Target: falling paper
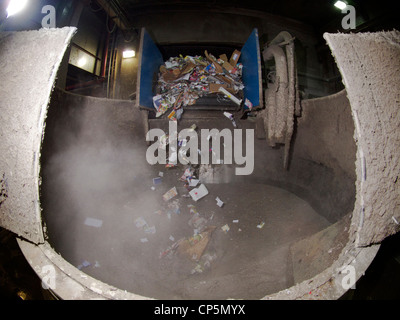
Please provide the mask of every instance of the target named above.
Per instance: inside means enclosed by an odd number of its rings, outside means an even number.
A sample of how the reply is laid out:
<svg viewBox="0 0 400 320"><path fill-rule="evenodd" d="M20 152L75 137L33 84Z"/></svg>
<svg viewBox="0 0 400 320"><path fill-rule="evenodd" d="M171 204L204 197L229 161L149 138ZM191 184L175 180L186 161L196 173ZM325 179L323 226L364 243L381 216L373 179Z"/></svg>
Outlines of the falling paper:
<svg viewBox="0 0 400 320"><path fill-rule="evenodd" d="M230 229L227 223L226 225L225 225L222 227L221 228L226 234Z"/></svg>
<svg viewBox="0 0 400 320"><path fill-rule="evenodd" d="M265 223L266 222L261 222L258 226L257 224L257 228L262 229L264 227Z"/></svg>
<svg viewBox="0 0 400 320"><path fill-rule="evenodd" d="M146 226L144 228L145 233L150 234L154 234L156 233L156 229L155 226L150 227Z"/></svg>
<svg viewBox="0 0 400 320"><path fill-rule="evenodd" d="M98 219L92 218L86 218L85 222L84 223L85 225L98 228L102 226L103 221Z"/></svg>
<svg viewBox="0 0 400 320"><path fill-rule="evenodd" d="M193 177L193 172L192 170L188 168L188 170L187 168L183 174L180 179L182 181L186 181L189 177L189 179Z"/></svg>
<svg viewBox="0 0 400 320"><path fill-rule="evenodd" d="M143 238L139 240L143 243L148 242L148 239L147 238Z"/></svg>
<svg viewBox="0 0 400 320"><path fill-rule="evenodd" d="M174 242L175 240L175 238L171 235L169 238L170 240Z"/></svg>
<svg viewBox="0 0 400 320"><path fill-rule="evenodd" d="M216 198L217 204L220 208L221 207L224 205L224 202L221 201L219 197Z"/></svg>
<svg viewBox="0 0 400 320"><path fill-rule="evenodd" d="M201 184L200 187L194 189L189 192L189 193L194 201L198 201L199 200L208 194L208 191L204 184Z"/></svg>
<svg viewBox="0 0 400 320"><path fill-rule="evenodd" d="M153 97L153 104L156 110L158 110L160 108L162 101L162 97L161 95L157 95Z"/></svg>
<svg viewBox="0 0 400 320"><path fill-rule="evenodd" d="M190 210L190 213L193 214L198 214L198 212L195 206L190 204L191 205L187 205L187 206Z"/></svg>
<svg viewBox="0 0 400 320"><path fill-rule="evenodd" d="M249 101L246 97L245 102L245 107L246 105L248 109L251 110L252 110L253 106L253 105L250 100Z"/></svg>
<svg viewBox="0 0 400 320"><path fill-rule="evenodd" d="M177 191L176 187L174 187L171 189L163 195L164 202L165 201L167 201L173 198L178 194Z"/></svg>
<svg viewBox="0 0 400 320"><path fill-rule="evenodd" d="M232 222L234 223L238 223L240 221L238 220L233 220Z"/></svg>
<svg viewBox="0 0 400 320"><path fill-rule="evenodd" d="M153 178L153 183L154 185L158 185L162 183L162 178L160 177L156 177L158 178Z"/></svg>
<svg viewBox="0 0 400 320"><path fill-rule="evenodd" d="M202 217L201 218L197 212L196 214L192 216L190 220L189 219L188 224L196 229L200 229L204 226L206 225L207 221L205 218Z"/></svg>
<svg viewBox="0 0 400 320"><path fill-rule="evenodd" d="M137 228L144 228L142 227L147 226L147 222L141 217L140 217L135 220L135 224Z"/></svg>
<svg viewBox="0 0 400 320"><path fill-rule="evenodd" d="M226 117L231 120L232 123L235 128L237 127L237 125L232 114L227 112L222 113L226 116L224 117Z"/></svg>
<svg viewBox="0 0 400 320"><path fill-rule="evenodd" d="M198 185L199 181L198 179L191 179L189 183L189 186L192 187L196 187Z"/></svg>
<svg viewBox="0 0 400 320"><path fill-rule="evenodd" d="M168 206L169 210L167 210L171 213L180 214L180 207L179 200L173 200L172 202L168 203Z"/></svg>

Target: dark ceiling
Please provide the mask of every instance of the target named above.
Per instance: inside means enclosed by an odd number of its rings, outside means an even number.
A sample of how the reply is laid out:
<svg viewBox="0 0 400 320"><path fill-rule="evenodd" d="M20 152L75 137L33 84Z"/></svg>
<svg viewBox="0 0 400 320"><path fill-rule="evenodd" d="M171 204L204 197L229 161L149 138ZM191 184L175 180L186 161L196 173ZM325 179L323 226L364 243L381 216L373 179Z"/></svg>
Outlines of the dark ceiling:
<svg viewBox="0 0 400 320"><path fill-rule="evenodd" d="M177 11L198 11L219 12L242 13L246 10L258 11L264 13L276 15L299 21L313 27L317 32L338 31L337 28L344 16L341 11L333 6L335 0L269 0L259 1L227 0L205 0L201 1L197 0L110 0L116 2L131 22L137 16L160 12ZM396 16L397 12L395 8L396 1L380 0L378 5L376 5L376 0L348 0L347 2L356 8L358 23L358 31L376 31L392 29L399 27L399 20Z"/></svg>

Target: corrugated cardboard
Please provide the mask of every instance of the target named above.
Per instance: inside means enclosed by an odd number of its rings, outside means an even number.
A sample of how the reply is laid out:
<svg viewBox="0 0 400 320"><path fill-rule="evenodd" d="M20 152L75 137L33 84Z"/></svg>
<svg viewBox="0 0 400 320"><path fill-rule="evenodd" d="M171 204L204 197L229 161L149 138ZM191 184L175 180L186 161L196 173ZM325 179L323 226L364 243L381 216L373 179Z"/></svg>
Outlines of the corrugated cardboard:
<svg viewBox="0 0 400 320"><path fill-rule="evenodd" d="M229 61L227 55L226 54L222 54L221 56L220 54L220 59L224 61L224 62L228 62Z"/></svg>
<svg viewBox="0 0 400 320"><path fill-rule="evenodd" d="M209 226L199 235L197 240L194 244L190 239L184 239L180 241L178 249L178 253L192 261L199 261L203 254L211 238L213 231L217 228L214 226Z"/></svg>
<svg viewBox="0 0 400 320"><path fill-rule="evenodd" d="M224 62L223 66L221 66L229 72L235 68L228 62Z"/></svg>
<svg viewBox="0 0 400 320"><path fill-rule="evenodd" d="M182 75L192 71L196 66L194 63L190 62L185 66L186 67L182 69L181 73Z"/></svg>
<svg viewBox="0 0 400 320"><path fill-rule="evenodd" d="M210 83L209 86L209 92L212 93L217 93L219 92L219 88L222 87L226 89L228 89L228 86L223 84Z"/></svg>
<svg viewBox="0 0 400 320"><path fill-rule="evenodd" d="M234 90L230 86L223 84L210 83L209 86L209 92L212 93L219 93L219 88L221 88L221 87L225 89L229 92L233 94L235 93Z"/></svg>
<svg viewBox="0 0 400 320"><path fill-rule="evenodd" d="M229 85L230 86L232 86L234 83L235 82L231 79L230 79L224 75L216 75L215 77L219 80Z"/></svg>
<svg viewBox="0 0 400 320"><path fill-rule="evenodd" d="M229 62L232 66L236 66L240 57L241 53L240 51L236 50L234 50L234 51L229 61Z"/></svg>
<svg viewBox="0 0 400 320"><path fill-rule="evenodd" d="M217 73L223 73L223 68L219 65L217 61L215 61L208 53L206 49L205 54L206 58L212 63L213 63L213 64L215 68Z"/></svg>

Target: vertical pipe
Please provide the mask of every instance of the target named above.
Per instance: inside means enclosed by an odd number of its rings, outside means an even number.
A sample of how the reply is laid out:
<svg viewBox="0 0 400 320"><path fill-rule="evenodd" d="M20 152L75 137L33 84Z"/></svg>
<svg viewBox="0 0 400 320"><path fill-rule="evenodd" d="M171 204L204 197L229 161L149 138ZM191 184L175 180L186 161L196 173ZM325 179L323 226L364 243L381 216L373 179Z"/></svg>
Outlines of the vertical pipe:
<svg viewBox="0 0 400 320"><path fill-rule="evenodd" d="M103 61L101 75L102 78L105 78L106 74L107 63L109 47L110 38L110 34L111 33L107 32L106 43L105 42L105 47L103 55Z"/></svg>
<svg viewBox="0 0 400 320"><path fill-rule="evenodd" d="M116 35L114 34L112 42L111 50L111 54L109 58L108 78L107 81L107 98L110 98L110 88L111 74L111 70L113 67L114 57L115 51Z"/></svg>
<svg viewBox="0 0 400 320"><path fill-rule="evenodd" d="M286 130L284 142L285 146L284 157L284 168L287 169L289 164L289 159L291 143L293 133L294 129L294 116L300 114L300 106L298 92L298 85L297 80L295 62L294 43L294 39L288 32L284 31L280 33L273 39L270 44L272 46L277 45L286 47L286 54L288 73L288 90L287 109Z"/></svg>
<svg viewBox="0 0 400 320"><path fill-rule="evenodd" d="M275 60L277 77L275 85L276 90L275 90L276 99L274 104L267 105L268 111L268 135L270 139L270 144L273 140L276 143L283 143L285 142L287 123L288 95L288 70L286 57L282 48L276 45L273 45L264 50L263 54L264 62L273 59ZM268 101L272 101L269 98Z"/></svg>

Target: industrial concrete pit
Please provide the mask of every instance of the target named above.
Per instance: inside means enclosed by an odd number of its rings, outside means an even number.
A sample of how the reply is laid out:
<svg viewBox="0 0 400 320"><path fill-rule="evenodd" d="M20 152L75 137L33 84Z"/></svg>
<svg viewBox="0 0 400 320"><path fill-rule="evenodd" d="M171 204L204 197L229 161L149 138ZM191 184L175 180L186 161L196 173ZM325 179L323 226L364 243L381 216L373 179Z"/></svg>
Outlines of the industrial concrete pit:
<svg viewBox="0 0 400 320"><path fill-rule="evenodd" d="M147 150L141 113L125 101L113 101L73 95L57 90L53 93L43 145L41 199L49 244L65 259L85 273L103 282L139 295L159 299L258 299L290 287L319 273L335 260L348 240L349 217L354 201L354 177L343 172L336 174L330 169L297 156L293 158L290 171L282 168L282 150L268 147L265 139L255 139L255 168L251 176L235 176L235 165L203 165L193 166L194 173L208 189L209 194L196 202L191 197L181 177L189 166L179 164L171 169L161 165L148 165L145 155ZM233 129L231 122L219 111L197 113L188 110L179 124L179 130L195 124L198 129ZM238 128L256 128L255 122L249 119L238 121ZM149 121L151 127L166 128L169 121L154 119ZM163 195L175 186L178 194L169 201L163 200ZM158 177L163 173L162 182L154 184L153 179ZM317 240L313 238L324 230L325 234ZM299 155L305 151L294 148L294 153ZM224 203L218 207L217 197ZM298 135L299 145L304 137ZM348 132L351 146L351 128Z"/></svg>
<svg viewBox="0 0 400 320"><path fill-rule="evenodd" d="M278 90L267 91L268 113L245 117L234 107L235 124L223 114L224 109L217 105L202 107L201 102L186 107L176 130L192 128L200 135L204 129L230 130L232 138L235 126L242 130L243 156L255 164L248 175L236 175L236 164L181 164L171 167L159 164L150 165L146 158L147 144L144 138L148 129L161 129L170 135L168 116L155 117L152 111L141 110L128 101L113 101L73 95L57 90L53 95L44 139L42 161L42 199L43 213L49 242L60 255L83 272L106 283L142 296L160 299L259 299L288 288L325 270L337 257L348 240L349 223L348 214L352 212L355 199L354 176L355 146L352 137L354 131L349 105L343 92L333 99L319 102L320 108L312 119L298 124L298 135L292 136L295 109L299 113L299 102L296 98L294 68L287 78L287 87L292 88L289 95L281 84ZM342 136L341 146L328 142L339 154L335 154L324 145L315 150L310 144L314 130ZM327 106L330 113L343 113L342 126L334 127L328 124L311 123ZM191 195L193 189L200 186L206 187L206 195L197 201ZM189 177L200 180L198 185L190 186L183 175L190 169ZM336 223L322 238L306 240ZM248 142L243 133L248 129L258 138ZM286 111L275 111L274 107L288 103L292 106ZM142 41L155 48L148 35L143 30ZM285 32L277 41L291 42L291 36ZM306 120L310 107L304 102L303 116ZM248 154L247 145L254 142L254 154ZM288 64L294 66L292 48ZM210 156L214 151L211 146L204 148ZM203 140L194 153L203 149ZM322 161L310 158L309 151ZM258 54L258 47L249 50ZM173 194L163 199L171 189ZM251 35L257 39L256 29ZM272 95L279 90L276 100ZM167 146L170 156L173 149Z"/></svg>
<svg viewBox="0 0 400 320"><path fill-rule="evenodd" d="M0 70L5 80L1 90L1 121L0 224L18 236L18 243L28 262L46 285L62 299L325 299L339 299L349 288L345 271L353 272L353 284L366 270L375 256L381 241L399 231L398 203L399 141L398 107L399 35L397 31L372 34L324 34L342 74L345 90L320 98L299 101L294 74L288 72L288 86L276 82L265 90L265 107L246 118L232 110L238 129L254 131L254 166L251 175L236 176L237 164L195 164L193 173L207 189L208 194L195 202L181 177L189 167L181 164L171 168L161 164L150 165L145 156L149 148L145 134L155 128L168 132L169 118L155 118L135 101L98 98L70 93L54 85L63 54L74 33L74 27L8 34L0 38L3 50L1 57L8 67ZM217 108L192 108L188 106L178 124L178 131L196 125L196 130L211 129L234 131L233 123ZM31 50L32 60L43 61L42 47L51 47L55 54L46 57L48 63L28 65L37 81L28 81L18 59L14 59L15 52ZM276 48L263 59L278 59ZM171 188L175 188L170 199L162 198ZM277 108L289 102L287 109ZM48 284L48 270L53 271ZM19 93L34 92L34 96Z"/></svg>

